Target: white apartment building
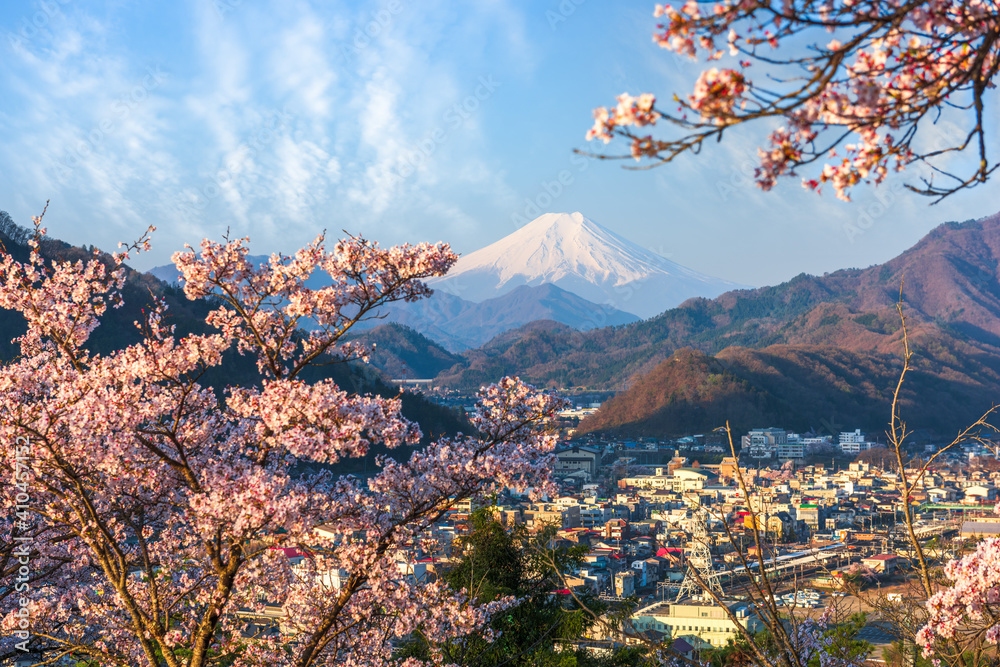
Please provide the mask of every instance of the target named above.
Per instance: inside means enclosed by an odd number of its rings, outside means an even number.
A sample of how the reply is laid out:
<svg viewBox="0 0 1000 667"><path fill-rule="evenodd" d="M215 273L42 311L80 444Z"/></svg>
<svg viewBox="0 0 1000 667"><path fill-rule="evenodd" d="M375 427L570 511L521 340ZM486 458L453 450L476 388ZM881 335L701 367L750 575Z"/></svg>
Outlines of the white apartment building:
<svg viewBox="0 0 1000 667"><path fill-rule="evenodd" d="M587 528L603 527L606 523L614 517L614 512L612 508L599 505L587 504L580 506L580 521L582 527Z"/></svg>
<svg viewBox="0 0 1000 667"><path fill-rule="evenodd" d="M866 451L874 446L875 443L866 442L866 435L859 430L861 429L857 429L853 432L841 432L839 435L839 444L843 453L851 455L855 455L863 451Z"/></svg>
<svg viewBox="0 0 1000 667"><path fill-rule="evenodd" d="M623 478L622 482L626 485L640 489L651 489L671 491L678 493L687 493L701 490L709 483L713 482L716 475L701 469L691 468L674 469L670 475L644 475Z"/></svg>

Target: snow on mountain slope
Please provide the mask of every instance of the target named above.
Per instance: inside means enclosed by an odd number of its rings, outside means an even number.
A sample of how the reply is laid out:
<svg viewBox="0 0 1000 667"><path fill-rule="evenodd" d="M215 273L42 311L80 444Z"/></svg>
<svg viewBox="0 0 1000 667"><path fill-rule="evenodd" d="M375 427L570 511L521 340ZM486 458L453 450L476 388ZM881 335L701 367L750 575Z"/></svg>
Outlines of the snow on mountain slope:
<svg viewBox="0 0 1000 667"><path fill-rule="evenodd" d="M389 322L403 324L430 338L452 352L480 346L502 332L517 328L535 320L553 320L582 331L605 326L616 326L636 321L636 316L605 305L599 305L549 283L532 286L522 285L479 302L468 301L443 291L437 291L429 298L410 303L396 302L380 310L381 319L374 319L359 323L355 330L360 331ZM151 275L171 284L180 284L180 274L173 265L163 265L148 271ZM331 284L329 276L318 270L307 282L308 287L319 288ZM255 266L268 261L268 256L248 256ZM309 329L310 322L302 324Z"/></svg>
<svg viewBox="0 0 1000 667"><path fill-rule="evenodd" d="M634 315L591 302L551 284L534 286L523 285L497 297L479 302L468 301L441 291L436 291L430 298L410 303L396 303L385 310L386 319L375 319L360 324L357 328L361 330L389 321L405 325L427 336L452 353L481 346L499 334L538 320L553 320L581 331L608 326L615 326L637 321Z"/></svg>
<svg viewBox="0 0 1000 667"><path fill-rule="evenodd" d="M696 272L642 248L576 212L544 214L513 233L486 247L461 257L447 276L429 282L433 288L471 301L478 302L505 294L522 285L552 284L595 303L609 306L647 319L696 296L711 298L728 291L747 287Z"/></svg>

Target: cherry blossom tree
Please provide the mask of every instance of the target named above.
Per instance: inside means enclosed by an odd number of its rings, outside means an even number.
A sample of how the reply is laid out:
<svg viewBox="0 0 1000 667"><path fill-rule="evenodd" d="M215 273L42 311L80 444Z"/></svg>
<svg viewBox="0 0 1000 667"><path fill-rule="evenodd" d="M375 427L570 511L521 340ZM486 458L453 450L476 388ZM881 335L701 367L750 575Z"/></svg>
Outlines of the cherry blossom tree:
<svg viewBox="0 0 1000 667"><path fill-rule="evenodd" d="M929 168L911 190L938 199L985 182L998 167L990 156L989 97L1000 63L1000 6L992 0L730 0L705 2L691 0L655 6L654 16L661 20L652 39L661 47L679 56L720 63L701 72L691 93L661 100L652 94L620 95L615 106L595 109L595 122L586 139L608 142L618 136L630 144L629 155L609 156L651 160L649 167L669 162L681 154L700 151L706 142L720 140L729 128L750 123L761 124L771 134L759 153L756 183L767 191L782 177L801 175L803 186L818 191L828 183L840 199L848 199L851 188L859 183L881 183L890 172L919 164ZM660 137L648 133L649 125L673 126Z"/></svg>
<svg viewBox="0 0 1000 667"><path fill-rule="evenodd" d="M368 481L328 473L292 474L299 463L328 464L365 454L374 442L396 447L417 443L420 429L400 416L400 400L347 394L329 380L308 381L306 370L317 365L366 357L364 347L340 341L349 328L391 301L419 299L431 293L421 280L445 273L457 258L446 244L384 247L352 237L327 248L323 235L290 257L275 255L258 267L248 262L246 239L210 242L174 255L188 298L211 300L210 333L176 336L162 300L144 314L141 342L104 356L89 351L86 343L108 307L120 306L128 256L148 248L148 234L121 253L77 262L49 261L39 252L40 216L27 262L0 255L0 307L19 313L28 322L19 357L0 368L0 463L9 481L3 495L3 531L13 537L2 553L0 653L7 661L30 649L38 664L60 664L69 658L91 666L393 665L393 643L417 631L433 646L484 628L493 613L517 603L511 596L483 606L441 582L417 581L411 559L428 545L428 530L455 502L508 488L549 490L553 440L543 425L563 403L510 378L483 389L473 422L477 433L438 439L401 462L380 457L381 471ZM201 380L230 350L255 358L262 380L255 386L210 387ZM308 289L305 281L318 270L333 279L330 287Z"/></svg>
<svg viewBox="0 0 1000 667"><path fill-rule="evenodd" d="M974 551L949 562L944 569L944 575L951 584L938 590L927 602L928 617L926 623L916 635L916 642L921 647L923 656L938 660L954 654L956 647L963 655L976 659L976 663L989 662L996 653L995 645L1000 644L1000 538L988 538L979 542Z"/></svg>

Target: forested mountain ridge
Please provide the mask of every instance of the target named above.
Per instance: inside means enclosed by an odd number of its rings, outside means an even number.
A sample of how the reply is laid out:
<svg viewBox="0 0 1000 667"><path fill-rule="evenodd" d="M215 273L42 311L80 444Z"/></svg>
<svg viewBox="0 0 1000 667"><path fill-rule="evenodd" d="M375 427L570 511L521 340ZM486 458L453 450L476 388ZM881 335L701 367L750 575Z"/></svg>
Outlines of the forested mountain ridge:
<svg viewBox="0 0 1000 667"><path fill-rule="evenodd" d="M552 387L583 386L624 391L580 426L582 431L607 430L633 434L682 434L714 428L728 419L746 428L773 423L803 430L839 421L881 432L888 417L889 395L901 368L902 330L896 307L901 292L911 347L915 357L903 401L912 425L946 435L1000 400L1000 214L979 220L940 225L911 248L887 263L863 269L847 269L821 276L800 275L781 285L726 293L714 299L693 299L657 317L630 325L580 332L552 323L535 323L498 337L483 347L463 353L464 360L438 377L441 382L468 388L502 374L516 374L530 381Z"/></svg>
<svg viewBox="0 0 1000 667"><path fill-rule="evenodd" d="M498 337L480 348L463 353L465 361L442 374L441 381L457 386L471 386L505 368L542 385L617 388L634 375L649 372L679 348L691 346L711 355L733 345L757 349L779 344L833 346L864 353L899 355L900 327L895 308L902 287L909 328L918 352L951 351L940 360L947 366L952 352L967 353L973 360L993 368L1000 366L993 358L1000 348L1000 214L982 220L941 225L905 253L886 263L863 269L846 269L823 276L800 275L778 286L729 292L714 299L693 299L654 318L637 323L582 332L550 326L541 329L534 324Z"/></svg>

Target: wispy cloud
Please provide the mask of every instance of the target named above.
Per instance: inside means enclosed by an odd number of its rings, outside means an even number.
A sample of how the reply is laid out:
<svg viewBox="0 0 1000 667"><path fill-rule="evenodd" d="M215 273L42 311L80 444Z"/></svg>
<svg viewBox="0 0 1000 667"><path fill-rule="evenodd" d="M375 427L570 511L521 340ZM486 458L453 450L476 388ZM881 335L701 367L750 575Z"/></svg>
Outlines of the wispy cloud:
<svg viewBox="0 0 1000 667"><path fill-rule="evenodd" d="M763 136L734 132L699 156L653 172L623 172L614 164L594 162L581 169L570 162L572 147L582 147L590 109L624 90L685 91L699 67L651 45L652 6L603 11L595 2L580 3L552 30L546 11L561 11L559 1L489 0L463 5L435 0L418 5L400 0L352 0L335 4L281 0L131 4L48 3L42 27L20 33L21 21L43 10L29 0L13 0L0 6L4 67L0 72L0 205L23 223L51 197L50 231L58 237L108 248L152 223L159 226L150 263L163 263L180 245L225 232L250 235L258 251L292 251L322 228L359 232L388 243L419 239L450 239L461 251L481 247L510 231L511 215L531 207L558 174L569 169L574 180L551 206L584 212L645 246L667 247L697 269L746 283L769 281L799 272L876 261L943 219L987 214L996 206L986 192L926 211L923 200L902 196L850 243L842 230L879 201L867 192L852 206L803 192L791 179L772 194L755 190L748 164ZM788 263L746 261L750 249L782 253ZM720 236L736 242L718 246Z"/></svg>

